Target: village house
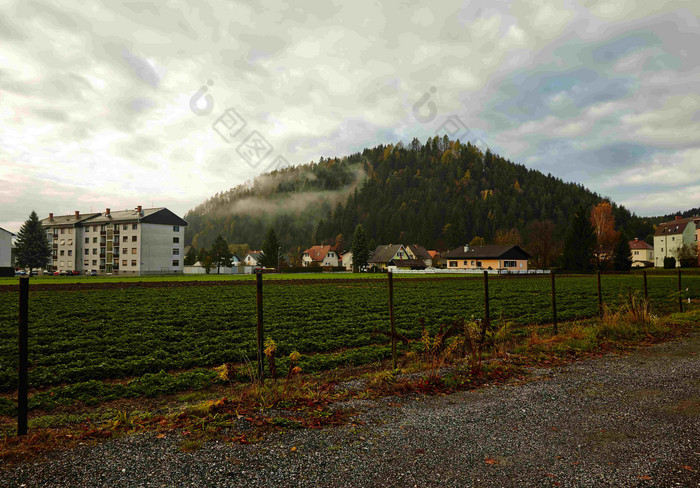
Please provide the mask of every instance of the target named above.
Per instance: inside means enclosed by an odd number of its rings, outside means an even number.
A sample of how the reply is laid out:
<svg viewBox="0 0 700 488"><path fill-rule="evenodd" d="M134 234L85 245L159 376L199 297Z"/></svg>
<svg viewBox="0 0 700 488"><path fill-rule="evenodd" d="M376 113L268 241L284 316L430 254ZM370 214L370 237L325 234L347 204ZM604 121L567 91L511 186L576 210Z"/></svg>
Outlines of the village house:
<svg viewBox="0 0 700 488"><path fill-rule="evenodd" d="M640 241L637 237L633 241L629 241L630 251L631 249L632 267L648 267L654 265L653 251L653 247L644 241Z"/></svg>
<svg viewBox="0 0 700 488"><path fill-rule="evenodd" d="M322 266L324 267L329 266L335 267L339 266L338 254L330 245L313 246L302 253L302 266Z"/></svg>
<svg viewBox="0 0 700 488"><path fill-rule="evenodd" d="M491 245L470 247L469 245L464 245L447 252L442 255L447 264L447 269L486 269L516 271L527 271L528 267L528 260L531 256L525 251L517 245Z"/></svg>
<svg viewBox="0 0 700 488"><path fill-rule="evenodd" d="M346 269L347 270L352 271L352 252L350 251L345 251L341 254L340 259L340 265Z"/></svg>
<svg viewBox="0 0 700 488"><path fill-rule="evenodd" d="M422 261L425 267L432 266L432 257L428 251L422 246L415 244L411 244L413 245L406 246L406 250L409 255L411 259L416 260Z"/></svg>
<svg viewBox="0 0 700 488"><path fill-rule="evenodd" d="M0 268L6 267L10 267L13 265L12 260L12 239L14 236L14 234L0 227Z"/></svg>
<svg viewBox="0 0 700 488"><path fill-rule="evenodd" d="M245 257L243 261L244 265L249 266L258 266L261 258L262 256L262 251L250 251Z"/></svg>
<svg viewBox="0 0 700 488"><path fill-rule="evenodd" d="M675 220L659 224L654 236L654 267L663 267L665 257L673 257L676 261L676 266L680 267L681 264L677 257L677 252L680 247L684 245L698 246L698 230L695 221L700 221L699 217L682 218L678 215Z"/></svg>
<svg viewBox="0 0 700 488"><path fill-rule="evenodd" d="M411 259L403 245L399 244L396 245L391 244L387 245L381 245L376 248L369 260L369 265L381 269L387 269L387 268L393 260L395 266L397 260L406 260Z"/></svg>

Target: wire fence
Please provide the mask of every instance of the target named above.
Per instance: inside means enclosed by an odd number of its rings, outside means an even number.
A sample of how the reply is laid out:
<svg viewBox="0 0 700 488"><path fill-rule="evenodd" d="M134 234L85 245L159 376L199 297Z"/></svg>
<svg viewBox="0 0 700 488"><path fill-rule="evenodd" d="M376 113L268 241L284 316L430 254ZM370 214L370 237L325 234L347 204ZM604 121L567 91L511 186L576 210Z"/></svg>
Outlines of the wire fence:
<svg viewBox="0 0 700 488"><path fill-rule="evenodd" d="M398 351L396 337L418 339L424 327L434 334L442 325L461 319L478 321L486 328L508 323L518 328L537 324L546 326L599 315L603 306L616 307L627 301L631 293L648 299L652 313L661 314L682 310L690 301L700 299L700 274L677 275L620 274L588 275L472 275L423 278L390 274L383 278L313 279L276 280L273 276L214 286L194 282L172 286L118 286L94 288L77 284L63 291L31 290L29 278L20 278L19 291L0 294L0 391L18 391L20 417L26 418L28 389L98 380L139 377L144 374L218 365L257 357L258 376L264 378L263 349L266 338L275 340L280 356L298 350L303 356L301 366L306 372L344 365L356 365L392 357L394 367ZM19 347L16 324L20 324Z"/></svg>

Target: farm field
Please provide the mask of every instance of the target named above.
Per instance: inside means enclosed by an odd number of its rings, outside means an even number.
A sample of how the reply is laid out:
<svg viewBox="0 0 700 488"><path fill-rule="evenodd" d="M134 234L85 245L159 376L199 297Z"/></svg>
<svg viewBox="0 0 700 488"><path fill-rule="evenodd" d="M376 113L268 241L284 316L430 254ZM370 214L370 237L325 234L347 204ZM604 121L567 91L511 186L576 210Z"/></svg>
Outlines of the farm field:
<svg viewBox="0 0 700 488"><path fill-rule="evenodd" d="M30 386L37 388L107 379L136 378L162 371L184 370L255 358L255 285L251 280L250 286L185 286L173 288L125 288L55 291L30 291L30 335L29 340ZM358 365L389 356L388 337L378 332L389 330L388 294L386 280L336 281L330 279L311 283L271 283L264 286L264 316L266 337L276 340L279 358L297 350L302 354L301 367L307 372L348 364ZM395 315L398 332L410 338L419 338L422 318L432 332L442 324L460 318L482 318L484 297L482 279L441 279L417 280L397 275L394 279ZM550 322L551 318L550 282L548 277L493 278L489 280L491 317L496 327L510 320L515 326ZM0 391L9 392L17 387L17 292L0 293ZM558 320L566 320L592 316L597 313L597 289L595 276L557 277ZM676 280L675 276L653 276L648 279L653 311L670 311L677 307ZM619 304L632 290L641 291L641 277L634 275L611 275L603 277L603 293L606 304ZM683 277L684 297L700 298L700 275Z"/></svg>

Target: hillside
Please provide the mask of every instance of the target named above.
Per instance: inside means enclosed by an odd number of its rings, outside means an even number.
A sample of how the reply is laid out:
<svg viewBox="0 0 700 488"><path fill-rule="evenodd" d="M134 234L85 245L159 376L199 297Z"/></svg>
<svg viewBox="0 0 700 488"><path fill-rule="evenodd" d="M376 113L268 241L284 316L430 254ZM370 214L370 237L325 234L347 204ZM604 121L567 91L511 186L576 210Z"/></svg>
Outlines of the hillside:
<svg viewBox="0 0 700 488"><path fill-rule="evenodd" d="M529 223L538 220L552 220L559 238L565 233L570 217L578 205L592 206L604 198L578 184L570 183L514 163L488 151L484 154L474 146L435 137L422 144L415 139L408 147L401 145L381 145L347 157L330 159L273 172L256 178L253 182L216 195L184 215L188 223L186 242L197 247L209 247L219 232L231 243L245 243L259 249L267 226L274 226L284 250L294 250L325 241L334 243L339 234L344 235L347 244L355 226L362 222L372 243L420 243L430 248L444 249L468 242L476 235L492 241L498 232L514 229L526 236ZM613 204L617 227L629 235L644 238L652 231L651 223L633 215L625 208Z"/></svg>

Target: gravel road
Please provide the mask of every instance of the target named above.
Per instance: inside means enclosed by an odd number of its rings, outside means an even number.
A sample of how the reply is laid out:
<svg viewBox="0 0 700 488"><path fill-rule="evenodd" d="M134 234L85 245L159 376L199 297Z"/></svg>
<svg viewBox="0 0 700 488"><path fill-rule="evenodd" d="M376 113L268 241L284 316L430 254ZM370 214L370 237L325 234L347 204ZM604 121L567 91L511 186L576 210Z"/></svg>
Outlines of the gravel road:
<svg viewBox="0 0 700 488"><path fill-rule="evenodd" d="M577 362L563 367L533 370L530 381L434 397L386 398L378 402L354 400L355 406L363 412L355 419L357 425L319 430L298 430L277 434L257 445L210 443L195 453L178 452L176 434L158 440L153 434L138 435L54 454L49 460L0 470L0 487L197 487L308 486L353 487L395 486L506 487L555 486L700 487L700 332L680 340L643 349L624 357L613 356Z"/></svg>

